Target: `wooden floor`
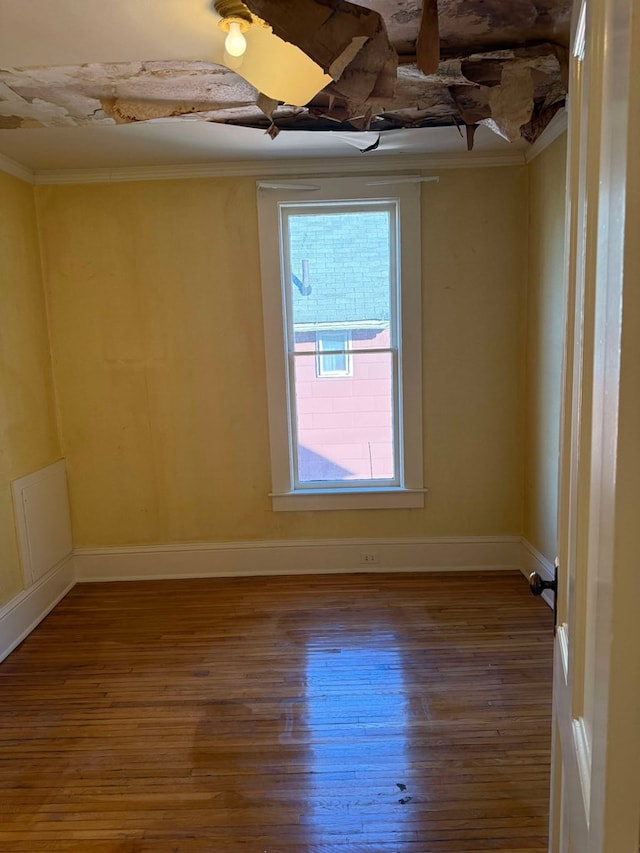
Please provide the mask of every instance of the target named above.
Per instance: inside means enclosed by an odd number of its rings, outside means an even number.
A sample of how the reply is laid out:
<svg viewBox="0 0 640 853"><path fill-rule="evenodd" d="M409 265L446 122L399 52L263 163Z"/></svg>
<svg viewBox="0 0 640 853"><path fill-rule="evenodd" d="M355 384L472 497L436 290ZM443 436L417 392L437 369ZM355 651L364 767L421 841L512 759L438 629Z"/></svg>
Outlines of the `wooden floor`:
<svg viewBox="0 0 640 853"><path fill-rule="evenodd" d="M221 853L452 853L546 851L549 776L552 613L532 595L520 574L362 575L119 583L79 585L0 667L0 852L127 853L131 851Z"/></svg>

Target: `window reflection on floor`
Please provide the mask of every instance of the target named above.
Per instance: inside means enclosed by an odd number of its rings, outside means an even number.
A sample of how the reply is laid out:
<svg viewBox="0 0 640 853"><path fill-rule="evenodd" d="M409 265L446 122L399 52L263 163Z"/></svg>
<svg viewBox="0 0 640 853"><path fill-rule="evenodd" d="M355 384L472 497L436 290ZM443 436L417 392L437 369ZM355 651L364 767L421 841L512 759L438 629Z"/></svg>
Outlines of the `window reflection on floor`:
<svg viewBox="0 0 640 853"><path fill-rule="evenodd" d="M306 668L306 725L310 744L311 776L308 818L319 841L367 841L368 836L380 838L381 826L394 834L400 830L408 816L407 807L412 797L406 777L406 729L408 705L405 693L401 656L395 647L395 637L389 633L372 635L370 642L360 637L335 638L339 645L331 647L326 642L308 646Z"/></svg>

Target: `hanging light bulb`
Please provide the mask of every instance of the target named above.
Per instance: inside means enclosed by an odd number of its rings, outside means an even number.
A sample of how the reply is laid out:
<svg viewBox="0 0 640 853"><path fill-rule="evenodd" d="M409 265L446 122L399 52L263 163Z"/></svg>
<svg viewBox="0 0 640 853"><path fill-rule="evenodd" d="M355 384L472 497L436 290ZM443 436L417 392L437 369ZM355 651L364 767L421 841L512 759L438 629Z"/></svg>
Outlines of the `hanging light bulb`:
<svg viewBox="0 0 640 853"><path fill-rule="evenodd" d="M215 9L221 17L218 23L219 28L227 34L224 43L225 50L228 55L234 57L240 57L244 55L247 45L244 33L253 25L253 18L248 8L239 0L215 0Z"/></svg>
<svg viewBox="0 0 640 853"><path fill-rule="evenodd" d="M245 53L247 44L239 22L235 21L230 21L229 26L229 30L224 43L225 49L228 54L235 57L240 57Z"/></svg>
<svg viewBox="0 0 640 853"><path fill-rule="evenodd" d="M225 34L223 50L222 39L217 40L214 52L216 57L214 61L237 73L267 97L296 106L304 106L324 87L333 80L322 68L295 46L277 37L268 23L252 13L242 0L213 0L213 6L219 18L217 22L219 28ZM252 34L247 45L245 35L250 29Z"/></svg>

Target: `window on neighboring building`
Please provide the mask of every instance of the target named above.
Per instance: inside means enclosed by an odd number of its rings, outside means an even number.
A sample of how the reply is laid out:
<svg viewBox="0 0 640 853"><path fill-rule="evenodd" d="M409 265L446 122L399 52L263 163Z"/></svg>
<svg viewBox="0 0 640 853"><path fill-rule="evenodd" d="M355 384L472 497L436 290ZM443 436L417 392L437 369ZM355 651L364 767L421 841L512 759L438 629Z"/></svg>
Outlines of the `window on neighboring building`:
<svg viewBox="0 0 640 853"><path fill-rule="evenodd" d="M317 331L316 336L316 376L325 378L348 377L352 376L352 361L350 356L351 338L349 331Z"/></svg>
<svg viewBox="0 0 640 853"><path fill-rule="evenodd" d="M422 505L419 186L406 182L379 188L372 179L319 180L314 190L282 186L259 189L259 205L274 508L285 509Z"/></svg>

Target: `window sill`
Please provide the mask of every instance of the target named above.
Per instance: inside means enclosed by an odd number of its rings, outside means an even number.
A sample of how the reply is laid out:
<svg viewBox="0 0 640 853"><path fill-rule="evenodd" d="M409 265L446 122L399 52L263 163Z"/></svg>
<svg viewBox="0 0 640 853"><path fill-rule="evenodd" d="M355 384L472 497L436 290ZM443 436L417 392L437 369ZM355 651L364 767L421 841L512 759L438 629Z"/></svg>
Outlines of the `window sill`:
<svg viewBox="0 0 640 853"><path fill-rule="evenodd" d="M370 490L363 489L309 490L271 494L273 511L304 511L406 508L423 508L426 489L391 488Z"/></svg>

